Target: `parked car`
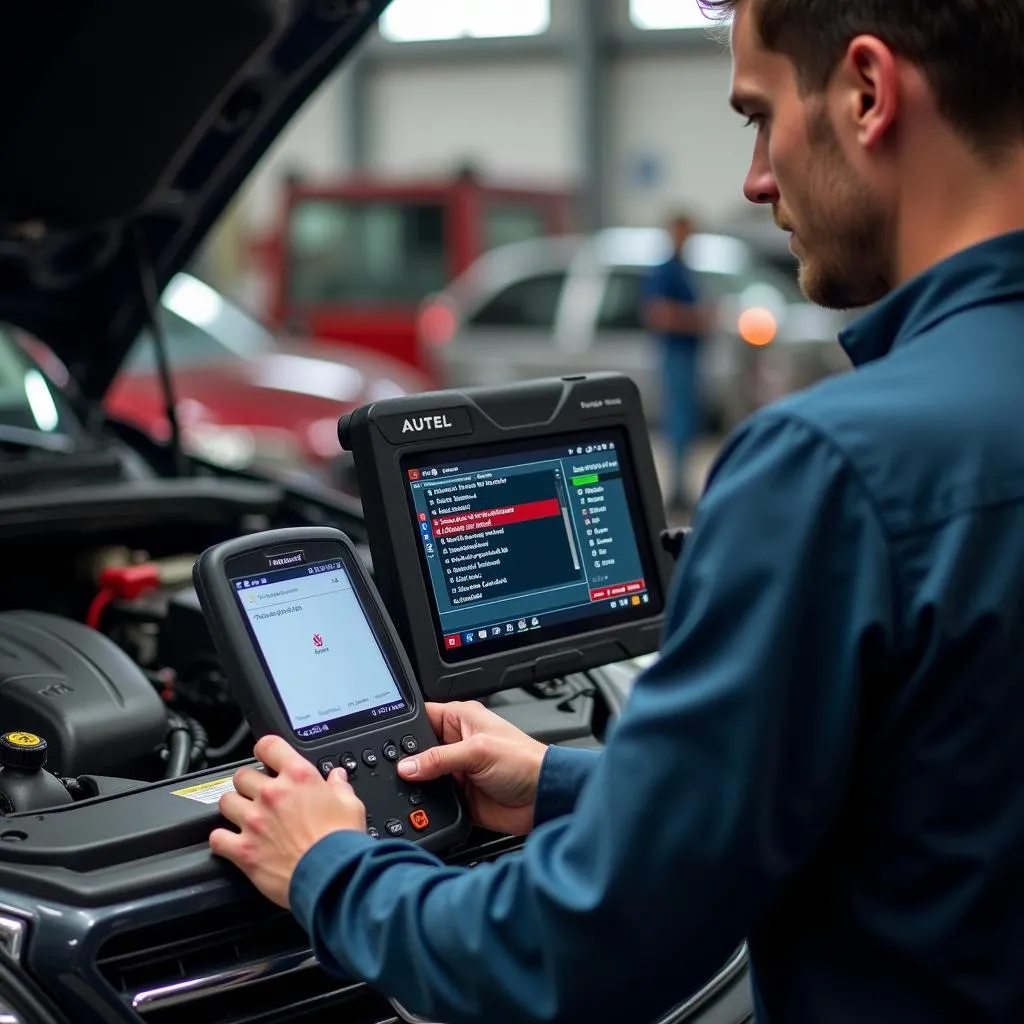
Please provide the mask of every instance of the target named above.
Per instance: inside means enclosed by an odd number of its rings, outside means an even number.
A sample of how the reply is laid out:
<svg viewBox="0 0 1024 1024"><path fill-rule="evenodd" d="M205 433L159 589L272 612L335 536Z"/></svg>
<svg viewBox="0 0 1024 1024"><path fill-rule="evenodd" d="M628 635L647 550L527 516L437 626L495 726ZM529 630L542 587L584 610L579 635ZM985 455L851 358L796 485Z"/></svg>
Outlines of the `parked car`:
<svg viewBox="0 0 1024 1024"><path fill-rule="evenodd" d="M218 797L253 744L198 606L190 575L196 554L215 542L269 528L332 524L348 533L369 561L364 518L357 504L322 487L211 463L109 415L105 402L159 297L306 98L343 62L383 9L385 2L280 4L253 0L177 0L172 4L82 0L64 18L54 5L11 0L0 8L0 32L8 45L0 73L6 105L0 139L0 320L39 340L68 371L61 387L7 331L0 338L0 729L40 731L51 740L45 785L24 783L40 767L0 743L0 767L21 764L20 789L0 780L0 1019L10 1024L322 1023L375 1024L409 1019L407 1012L370 986L323 972L302 928L207 849ZM502 693L491 701L497 712L545 739L599 747L637 672L635 663ZM663 1018L663 1024L746 1019L752 1014L741 947L697 993ZM523 840L476 831L446 858L472 870L520 848Z"/></svg>
<svg viewBox="0 0 1024 1024"><path fill-rule="evenodd" d="M651 267L667 258L671 242L660 229L616 228L589 235L525 241L487 253L445 290L429 297L419 316L421 343L433 356L444 384L455 387L542 375L614 369L627 373L638 383L650 419L657 422L661 403L659 351L641 322L643 282ZM704 232L690 237L684 255L696 277L701 294L717 307L717 326L703 352L702 381L705 414L718 429L727 429L773 398L849 367L835 336L844 318L806 302L793 277L772 266L748 242L727 234Z"/></svg>
<svg viewBox="0 0 1024 1024"><path fill-rule="evenodd" d="M178 273L161 296L161 317L184 448L206 460L236 469L253 468L275 473L307 471L350 494L358 493L350 455L338 451L337 417L367 402L425 390L429 386L425 376L404 363L357 346L276 340L257 320L190 273ZM134 342L104 401L107 414L136 425L161 442L169 440L170 428L152 333L146 328ZM22 339L56 381L67 381L68 371L34 339Z"/></svg>

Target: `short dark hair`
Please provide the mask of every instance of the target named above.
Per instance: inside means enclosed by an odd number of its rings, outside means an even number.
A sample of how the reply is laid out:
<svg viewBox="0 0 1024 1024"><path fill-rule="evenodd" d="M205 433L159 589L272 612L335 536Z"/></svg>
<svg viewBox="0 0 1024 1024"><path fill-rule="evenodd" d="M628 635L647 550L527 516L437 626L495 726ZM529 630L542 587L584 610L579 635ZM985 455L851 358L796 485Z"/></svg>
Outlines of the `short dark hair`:
<svg viewBox="0 0 1024 1024"><path fill-rule="evenodd" d="M896 53L920 67L934 93L938 109L956 130L980 151L996 154L1024 136L1024 0L697 0L702 9L713 19L727 19L741 3L749 2L759 38L767 49L786 55L794 64L801 89L814 93L824 89L850 41L860 33L878 37Z"/></svg>

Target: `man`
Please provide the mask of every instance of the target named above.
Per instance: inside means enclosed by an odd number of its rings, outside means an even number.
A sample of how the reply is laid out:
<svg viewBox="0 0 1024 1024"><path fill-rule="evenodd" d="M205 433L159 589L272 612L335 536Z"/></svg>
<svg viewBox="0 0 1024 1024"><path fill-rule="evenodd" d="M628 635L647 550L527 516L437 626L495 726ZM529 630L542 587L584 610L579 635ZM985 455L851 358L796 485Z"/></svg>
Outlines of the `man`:
<svg viewBox="0 0 1024 1024"><path fill-rule="evenodd" d="M668 258L652 270L645 283L643 316L646 324L661 346L662 386L661 422L670 457L670 476L665 503L671 508L687 508L689 495L686 473L687 457L698 433L700 419L699 350L701 336L708 326L708 314L700 304L693 276L685 262L683 248L693 233L693 221L688 215L679 213L670 218L667 227L671 248Z"/></svg>
<svg viewBox="0 0 1024 1024"><path fill-rule="evenodd" d="M676 578L660 661L643 675L602 755L542 750L471 705L431 709L446 747L415 760L417 779L452 769L465 778L479 820L531 833L522 855L469 871L450 870L414 847L361 836L362 809L343 779L320 782L278 738L256 748L281 779L242 770L222 810L242 831L214 833L213 849L240 864L270 897L292 906L326 964L368 979L412 1008L441 1021L651 1020L700 984L748 936L761 1023L1009 1024L1024 1020L1024 769L1024 119L1024 0L724 0L714 6L733 16L733 104L755 127L754 156L744 189L791 233L807 295L829 306L875 305L842 339L857 369L761 411L729 440L712 474Z"/></svg>

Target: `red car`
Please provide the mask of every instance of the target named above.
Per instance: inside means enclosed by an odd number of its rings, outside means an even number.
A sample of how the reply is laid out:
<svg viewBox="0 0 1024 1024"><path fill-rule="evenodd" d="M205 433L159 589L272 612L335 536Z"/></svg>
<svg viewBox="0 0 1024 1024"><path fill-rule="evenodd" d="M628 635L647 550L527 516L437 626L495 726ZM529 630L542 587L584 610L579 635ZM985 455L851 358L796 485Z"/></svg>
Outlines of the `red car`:
<svg viewBox="0 0 1024 1024"><path fill-rule="evenodd" d="M339 415L377 399L426 390L427 378L409 365L353 345L323 345L278 340L257 321L197 278L181 273L171 280L160 301L183 443L187 451L206 460L237 469L253 468L278 474L310 470L333 485L355 494L350 458L340 450L336 432ZM147 332L138 338L104 403L109 416L137 425L157 440L166 440L170 433L152 339ZM67 376L51 355L30 342L27 346L53 377Z"/></svg>

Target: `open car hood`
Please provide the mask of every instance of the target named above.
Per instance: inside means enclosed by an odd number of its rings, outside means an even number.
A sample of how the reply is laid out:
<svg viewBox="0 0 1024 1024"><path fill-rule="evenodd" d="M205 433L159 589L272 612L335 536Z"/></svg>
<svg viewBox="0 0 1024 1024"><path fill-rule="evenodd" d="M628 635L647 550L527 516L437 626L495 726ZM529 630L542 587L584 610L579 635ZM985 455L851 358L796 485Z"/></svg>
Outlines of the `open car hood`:
<svg viewBox="0 0 1024 1024"><path fill-rule="evenodd" d="M340 63L375 21L389 0L31 0L6 0L0 18L0 316L44 340L62 360L87 399L103 396L146 318L143 268L150 267L156 294L187 261L244 180L299 107Z"/></svg>

